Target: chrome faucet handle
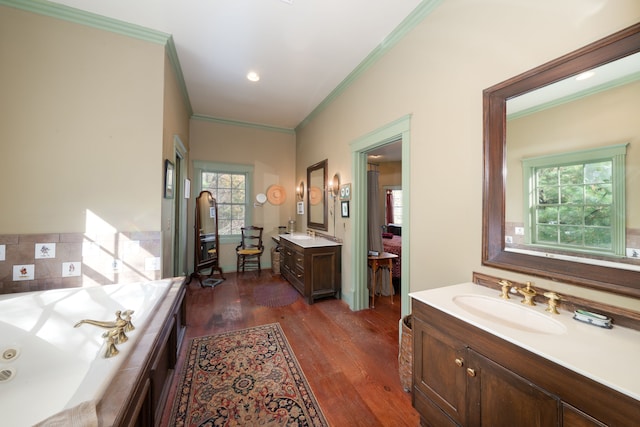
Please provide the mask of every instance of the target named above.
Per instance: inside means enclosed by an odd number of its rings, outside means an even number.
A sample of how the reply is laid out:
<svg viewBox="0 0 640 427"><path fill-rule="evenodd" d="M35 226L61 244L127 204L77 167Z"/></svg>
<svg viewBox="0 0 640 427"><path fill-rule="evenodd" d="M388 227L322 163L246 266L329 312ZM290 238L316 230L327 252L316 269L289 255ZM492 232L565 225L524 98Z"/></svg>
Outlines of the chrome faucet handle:
<svg viewBox="0 0 640 427"><path fill-rule="evenodd" d="M503 299L510 299L509 293L513 285L510 281L503 279L498 282L498 284L501 285L501 292L500 297Z"/></svg>
<svg viewBox="0 0 640 427"><path fill-rule="evenodd" d="M537 294L535 290L531 287L532 283L530 282L526 282L526 287L524 288L520 288L519 287L518 292L523 295L524 299L520 302L527 305L534 306L536 305L534 299Z"/></svg>
<svg viewBox="0 0 640 427"><path fill-rule="evenodd" d="M559 314L559 312L557 308L558 306L558 301L562 299L561 298L557 293L553 292L550 291L543 294L547 299L548 297L548 307L544 310L553 314Z"/></svg>

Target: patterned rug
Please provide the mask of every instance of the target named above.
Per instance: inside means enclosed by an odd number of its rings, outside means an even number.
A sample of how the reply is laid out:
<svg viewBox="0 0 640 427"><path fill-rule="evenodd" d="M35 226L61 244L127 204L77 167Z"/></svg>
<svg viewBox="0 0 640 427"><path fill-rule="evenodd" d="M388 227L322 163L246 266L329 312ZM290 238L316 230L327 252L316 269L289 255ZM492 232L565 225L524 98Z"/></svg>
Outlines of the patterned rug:
<svg viewBox="0 0 640 427"><path fill-rule="evenodd" d="M300 295L294 287L288 283L278 282L274 283L266 283L254 286L253 297L256 304L259 305L269 307L280 307L290 305L298 299Z"/></svg>
<svg viewBox="0 0 640 427"><path fill-rule="evenodd" d="M275 323L206 337L192 339L182 378L176 393L170 424L172 426L201 426L205 427L222 426L309 426L324 427L328 424L315 398L279 324Z"/></svg>

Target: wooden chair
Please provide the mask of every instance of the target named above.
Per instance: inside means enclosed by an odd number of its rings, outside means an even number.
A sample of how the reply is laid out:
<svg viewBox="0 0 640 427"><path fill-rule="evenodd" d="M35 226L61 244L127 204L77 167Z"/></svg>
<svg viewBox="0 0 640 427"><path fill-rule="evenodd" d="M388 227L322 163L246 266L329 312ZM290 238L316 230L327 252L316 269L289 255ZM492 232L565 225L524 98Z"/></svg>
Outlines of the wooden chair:
<svg viewBox="0 0 640 427"><path fill-rule="evenodd" d="M262 238L263 231L262 227L249 226L241 228L242 239L240 245L236 247L237 259L237 272L245 271L245 267L257 267L259 274L261 271L261 266L260 262L264 249Z"/></svg>

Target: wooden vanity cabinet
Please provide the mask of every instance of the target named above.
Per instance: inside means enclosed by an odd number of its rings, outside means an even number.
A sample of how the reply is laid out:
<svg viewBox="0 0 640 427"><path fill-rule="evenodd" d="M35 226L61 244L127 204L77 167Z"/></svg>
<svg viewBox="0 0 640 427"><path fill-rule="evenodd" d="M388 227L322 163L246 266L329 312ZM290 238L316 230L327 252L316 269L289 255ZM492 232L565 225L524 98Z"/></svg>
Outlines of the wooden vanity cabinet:
<svg viewBox="0 0 640 427"><path fill-rule="evenodd" d="M638 401L536 355L419 301L413 300L413 391L413 405L421 415L421 425L434 427L447 426L557 426L572 427L627 426L640 419L640 405Z"/></svg>
<svg viewBox="0 0 640 427"><path fill-rule="evenodd" d="M281 248L282 264L281 275L299 291L310 305L317 299L332 296L339 298L341 289L341 245L305 247L300 246L284 238L281 238Z"/></svg>

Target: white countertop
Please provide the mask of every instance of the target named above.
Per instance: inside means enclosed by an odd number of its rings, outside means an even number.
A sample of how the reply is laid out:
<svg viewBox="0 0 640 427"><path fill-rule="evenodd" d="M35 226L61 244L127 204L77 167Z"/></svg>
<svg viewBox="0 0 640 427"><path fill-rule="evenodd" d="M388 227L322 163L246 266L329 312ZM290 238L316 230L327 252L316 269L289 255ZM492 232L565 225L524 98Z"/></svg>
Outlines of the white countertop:
<svg viewBox="0 0 640 427"><path fill-rule="evenodd" d="M341 243L322 237L312 237L306 234L300 233L295 233L293 234L280 234L279 237L287 240L303 248L325 247L330 246L341 246Z"/></svg>
<svg viewBox="0 0 640 427"><path fill-rule="evenodd" d="M499 296L499 291L472 283L462 284L410 293L410 297L440 310L525 349L605 385L635 399L640 400L640 371L636 366L640 358L640 331L614 325L612 329L605 329L580 322L573 319L573 313L560 309L560 314L556 315L545 312L546 305L540 304L525 308L538 312L534 317L542 315L561 323L564 329L561 333L547 334L528 330L518 330L502 322L493 321L469 312L454 302L453 297L463 295L478 295L493 298L503 302L520 306L521 296L512 295L510 300L502 300Z"/></svg>

